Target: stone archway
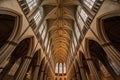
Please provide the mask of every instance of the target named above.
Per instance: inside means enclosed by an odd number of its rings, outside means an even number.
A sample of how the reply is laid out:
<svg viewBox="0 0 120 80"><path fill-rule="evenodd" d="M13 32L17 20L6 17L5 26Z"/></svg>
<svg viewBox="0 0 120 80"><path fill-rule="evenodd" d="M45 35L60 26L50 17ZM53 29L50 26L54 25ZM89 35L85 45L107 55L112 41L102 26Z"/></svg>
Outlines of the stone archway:
<svg viewBox="0 0 120 80"><path fill-rule="evenodd" d="M114 47L120 52L120 16L112 16L114 17L110 17L102 20L104 21L102 22L103 24L103 28L105 29L103 29L105 33L106 36Z"/></svg>
<svg viewBox="0 0 120 80"><path fill-rule="evenodd" d="M120 51L120 36L119 38L120 32L119 33L120 28L119 25L120 27L120 12L115 11L115 12L108 13L102 16L100 16L100 19L99 17L98 22L99 26L97 30L98 30L99 37L101 42L101 46L103 47L105 51L107 56L110 58L111 62L113 62L119 67L117 68L120 72L120 60L119 62L120 58L120 53L119 55Z"/></svg>
<svg viewBox="0 0 120 80"><path fill-rule="evenodd" d="M9 80L13 79L16 74L20 72L17 72L20 70L21 66L23 63L28 53L30 48L31 38L27 38L23 40L22 40L15 49L8 60L7 61L1 73L0 74L0 80L6 80L4 79Z"/></svg>
<svg viewBox="0 0 120 80"><path fill-rule="evenodd" d="M113 79L118 80L118 76L119 77L116 72L117 68L114 64L114 62L111 62L110 58L108 57L106 53L103 49L99 44L98 42L97 44L97 42L93 40L89 40L88 42L89 52L92 60L97 71L97 72L102 79L104 75L105 76L107 77L104 77L105 79L110 80L115 80ZM118 73L119 75L119 71L117 71ZM107 70L106 71L106 72L103 71ZM107 73L106 75L104 74Z"/></svg>
<svg viewBox="0 0 120 80"><path fill-rule="evenodd" d="M15 26L15 17L10 15L4 14L0 14L0 48L5 44L13 31L13 30Z"/></svg>
<svg viewBox="0 0 120 80"><path fill-rule="evenodd" d="M21 30L22 24L22 18L20 13L15 11L11 9L5 8L0 8L0 50L1 48L0 54L2 54L4 49L5 50L6 50L9 44L10 45L14 45L17 43L15 41L19 38Z"/></svg>

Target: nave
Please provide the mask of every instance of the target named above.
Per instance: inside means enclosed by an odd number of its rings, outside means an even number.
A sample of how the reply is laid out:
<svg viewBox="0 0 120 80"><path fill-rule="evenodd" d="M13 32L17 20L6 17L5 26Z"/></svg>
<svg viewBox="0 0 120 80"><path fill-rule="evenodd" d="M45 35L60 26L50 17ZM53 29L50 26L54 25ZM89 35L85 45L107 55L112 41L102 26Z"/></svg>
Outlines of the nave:
<svg viewBox="0 0 120 80"><path fill-rule="evenodd" d="M120 80L120 22L120 0L0 0L0 80Z"/></svg>

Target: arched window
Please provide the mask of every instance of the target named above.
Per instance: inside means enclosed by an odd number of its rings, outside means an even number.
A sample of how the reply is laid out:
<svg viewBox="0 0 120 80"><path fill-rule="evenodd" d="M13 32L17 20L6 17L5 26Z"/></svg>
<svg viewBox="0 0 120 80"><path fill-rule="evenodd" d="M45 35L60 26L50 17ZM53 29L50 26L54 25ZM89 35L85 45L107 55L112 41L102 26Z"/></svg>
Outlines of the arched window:
<svg viewBox="0 0 120 80"><path fill-rule="evenodd" d="M66 64L64 62L64 74L66 74Z"/></svg>
<svg viewBox="0 0 120 80"><path fill-rule="evenodd" d="M93 7L94 3L96 0L84 0L84 4L85 4L91 9Z"/></svg>
<svg viewBox="0 0 120 80"><path fill-rule="evenodd" d="M58 63L56 63L55 68L55 73L58 73Z"/></svg>
<svg viewBox="0 0 120 80"><path fill-rule="evenodd" d="M59 74L62 74L62 63L60 63L59 66Z"/></svg>
<svg viewBox="0 0 120 80"><path fill-rule="evenodd" d="M84 10L82 9L81 8L80 15L85 23L85 21L86 21L88 16Z"/></svg>
<svg viewBox="0 0 120 80"><path fill-rule="evenodd" d="M30 10L31 10L37 5L36 0L26 0L26 1L28 5Z"/></svg>
<svg viewBox="0 0 120 80"><path fill-rule="evenodd" d="M42 16L41 15L39 10L35 15L34 18L35 23L38 24L40 21Z"/></svg>
<svg viewBox="0 0 120 80"><path fill-rule="evenodd" d="M77 19L80 26L81 31L82 30L84 26L84 23L81 18L79 12L77 15Z"/></svg>

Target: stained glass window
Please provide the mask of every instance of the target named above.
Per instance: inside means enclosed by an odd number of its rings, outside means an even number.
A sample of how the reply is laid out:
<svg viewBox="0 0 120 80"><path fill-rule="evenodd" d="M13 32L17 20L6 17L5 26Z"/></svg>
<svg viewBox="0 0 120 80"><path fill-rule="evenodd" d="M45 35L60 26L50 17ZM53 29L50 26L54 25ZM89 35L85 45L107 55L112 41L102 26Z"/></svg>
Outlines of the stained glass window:
<svg viewBox="0 0 120 80"><path fill-rule="evenodd" d="M59 66L59 73L62 74L62 63L60 63Z"/></svg>
<svg viewBox="0 0 120 80"><path fill-rule="evenodd" d="M58 63L56 63L55 69L55 73L58 73Z"/></svg>

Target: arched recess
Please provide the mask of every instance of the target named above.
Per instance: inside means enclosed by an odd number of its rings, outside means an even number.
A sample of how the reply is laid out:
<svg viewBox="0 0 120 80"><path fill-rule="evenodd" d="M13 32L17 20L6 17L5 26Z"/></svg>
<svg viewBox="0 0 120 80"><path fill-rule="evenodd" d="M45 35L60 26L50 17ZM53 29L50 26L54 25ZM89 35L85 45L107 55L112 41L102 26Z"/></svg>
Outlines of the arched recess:
<svg viewBox="0 0 120 80"><path fill-rule="evenodd" d="M12 79L13 80L15 76L15 75L19 73L18 71L20 70L22 65L23 65L24 60L26 59L28 55L31 51L31 49L30 49L32 45L31 44L33 40L31 39L33 38L27 38L23 40L17 45L17 46L11 55L6 62L3 69L0 74L0 80L11 80Z"/></svg>
<svg viewBox="0 0 120 80"><path fill-rule="evenodd" d="M107 14L103 16L99 19L98 20L98 25L99 23L98 27L99 26L97 30L98 30L98 33L101 38L106 42L108 43L109 41L109 44L113 46L114 48L120 52L120 35L119 37L120 33L120 30L119 32L120 28L120 12L116 13L112 12L114 13Z"/></svg>
<svg viewBox="0 0 120 80"><path fill-rule="evenodd" d="M102 46L98 45L100 44L93 40L88 40L88 46L89 52L87 53L90 53L91 58L97 71L99 75L99 77L104 78L102 79L112 80L116 79L114 80L119 80L120 76L119 78L120 75L120 71L117 69L117 65L113 64L115 63L111 61L109 57L108 57L106 53L103 49Z"/></svg>
<svg viewBox="0 0 120 80"><path fill-rule="evenodd" d="M7 43L11 43L11 41L17 41L18 37L19 37L22 26L21 27L22 23L22 22L21 18L22 19L21 15L17 12L13 10L4 8L0 8L0 46L1 52L3 48L2 47L5 46L4 48L7 47Z"/></svg>
<svg viewBox="0 0 120 80"><path fill-rule="evenodd" d="M41 54L40 56L40 50L38 50L38 52L37 50L33 56L27 71L26 75L24 79L27 80L32 80L37 79L38 75L38 70L40 66L40 58Z"/></svg>

